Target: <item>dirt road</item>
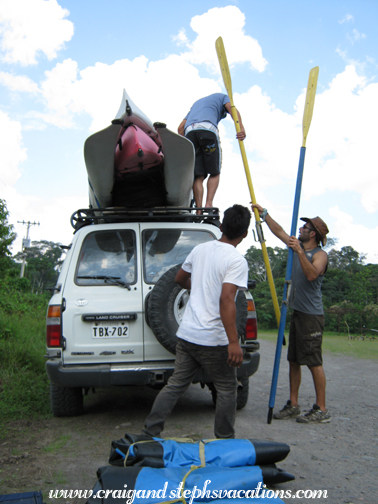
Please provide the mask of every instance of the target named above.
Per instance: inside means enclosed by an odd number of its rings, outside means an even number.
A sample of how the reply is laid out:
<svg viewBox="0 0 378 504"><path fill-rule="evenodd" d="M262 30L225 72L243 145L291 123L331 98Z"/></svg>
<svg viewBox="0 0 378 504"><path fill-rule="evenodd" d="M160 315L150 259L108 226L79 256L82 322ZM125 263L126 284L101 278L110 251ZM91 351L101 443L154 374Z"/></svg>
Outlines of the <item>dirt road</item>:
<svg viewBox="0 0 378 504"><path fill-rule="evenodd" d="M292 452L278 466L295 475L295 481L277 486L276 489L307 490L328 490L328 499L315 499L328 504L375 504L378 500L377 426L378 418L378 375L376 362L357 360L341 356L324 355L324 363L328 382L327 387L328 406L333 416L331 424L309 425L299 424L293 420L267 422L268 402L275 347L271 342L261 341L261 360L259 372L251 381L249 402L245 408L237 413L236 429L238 438L270 439L289 443ZM148 388L104 389L88 396L85 402L85 413L82 417L61 419L53 418L37 422L20 421L10 425L8 437L0 441L0 494L42 490L45 503L74 504L85 500L49 499L49 491L59 489L91 489L95 483L97 467L107 464L111 441L122 437L125 432L139 433L157 392ZM210 392L193 385L181 400L166 425L165 437L213 438L213 407ZM288 398L287 364L284 349L278 386L275 411L281 408ZM308 370L304 369L300 394L302 409L309 409L314 401L312 382ZM296 499L297 504L314 501Z"/></svg>

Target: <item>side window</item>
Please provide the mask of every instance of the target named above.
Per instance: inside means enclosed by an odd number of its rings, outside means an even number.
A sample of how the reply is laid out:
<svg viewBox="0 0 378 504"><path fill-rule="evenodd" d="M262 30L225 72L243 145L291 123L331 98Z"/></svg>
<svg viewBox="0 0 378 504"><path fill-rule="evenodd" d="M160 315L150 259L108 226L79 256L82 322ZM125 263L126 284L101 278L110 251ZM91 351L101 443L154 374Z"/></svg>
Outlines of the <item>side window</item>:
<svg viewBox="0 0 378 504"><path fill-rule="evenodd" d="M136 241L134 231L128 230L112 230L110 231L99 231L88 234L83 242L78 261L75 278L75 283L80 286L97 285L112 285L118 281L133 285L136 281Z"/></svg>
<svg viewBox="0 0 378 504"><path fill-rule="evenodd" d="M143 231L142 238L144 279L147 284L155 284L164 273L174 266L183 262L194 247L199 244L216 239L214 235L207 231L182 230L178 229L153 229Z"/></svg>

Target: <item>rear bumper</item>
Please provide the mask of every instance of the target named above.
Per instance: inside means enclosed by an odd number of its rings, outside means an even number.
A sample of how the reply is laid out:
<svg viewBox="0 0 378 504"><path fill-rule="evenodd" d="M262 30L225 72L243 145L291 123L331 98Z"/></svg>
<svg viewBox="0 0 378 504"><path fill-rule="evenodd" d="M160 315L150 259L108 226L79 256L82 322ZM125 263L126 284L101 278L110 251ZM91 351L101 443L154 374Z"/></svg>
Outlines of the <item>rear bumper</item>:
<svg viewBox="0 0 378 504"><path fill-rule="evenodd" d="M140 366L135 363L131 364L95 365L79 365L63 366L61 360L51 359L46 362L46 369L49 380L54 385L63 387L74 388L78 387L83 388L116 386L117 385L158 385L165 384L173 373L174 367L174 361L163 361L157 364L142 363ZM260 353L245 353L242 366L237 371L237 376L239 380L253 375L259 367ZM211 378L200 369L193 381L196 383L199 382L211 383Z"/></svg>

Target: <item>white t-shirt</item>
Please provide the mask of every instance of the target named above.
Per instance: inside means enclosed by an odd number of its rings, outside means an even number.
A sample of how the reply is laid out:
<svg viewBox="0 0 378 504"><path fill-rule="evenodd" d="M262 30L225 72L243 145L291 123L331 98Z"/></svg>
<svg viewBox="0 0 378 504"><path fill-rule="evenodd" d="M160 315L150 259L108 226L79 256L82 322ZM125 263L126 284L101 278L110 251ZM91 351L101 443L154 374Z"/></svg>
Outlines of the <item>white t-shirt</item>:
<svg viewBox="0 0 378 504"><path fill-rule="evenodd" d="M182 322L178 329L177 337L196 344L208 346L228 345L229 342L220 315L220 299L223 283L235 284L239 290L247 290L248 266L246 259L232 245L214 240L195 247L182 265L182 269L191 274L191 293Z"/></svg>

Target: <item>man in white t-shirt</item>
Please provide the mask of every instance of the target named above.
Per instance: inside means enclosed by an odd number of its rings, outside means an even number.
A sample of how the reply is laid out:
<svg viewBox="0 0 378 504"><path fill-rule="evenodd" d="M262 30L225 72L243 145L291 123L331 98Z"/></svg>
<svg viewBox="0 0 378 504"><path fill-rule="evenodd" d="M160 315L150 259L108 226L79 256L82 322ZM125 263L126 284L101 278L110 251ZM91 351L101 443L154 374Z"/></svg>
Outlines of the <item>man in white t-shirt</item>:
<svg viewBox="0 0 378 504"><path fill-rule="evenodd" d="M178 340L176 348L175 369L167 384L161 391L156 398L150 414L146 419L143 433L153 436L159 436L164 427L165 420L169 417L177 401L191 384L198 369L202 367L211 378L217 391L214 432L216 438L235 438L234 429L237 387L236 368L242 364L243 354L239 342L236 324L236 309L235 300L238 290L247 290L248 268L246 260L235 248L247 235L251 217L250 210L240 205L235 205L225 211L221 227L222 235L220 239L201 244L194 248L185 261L176 276L176 282L191 293L182 322L177 333Z"/></svg>

